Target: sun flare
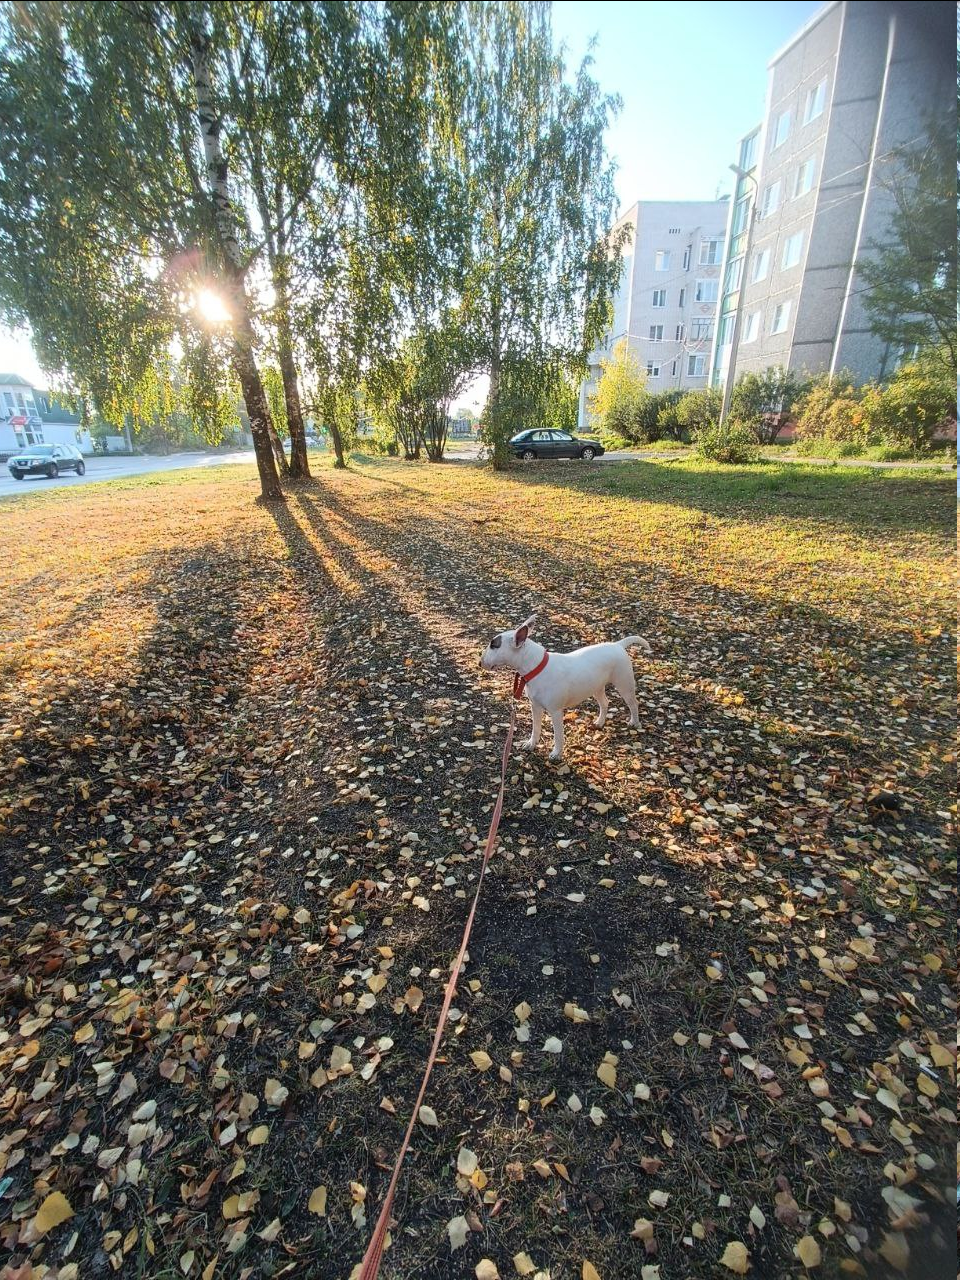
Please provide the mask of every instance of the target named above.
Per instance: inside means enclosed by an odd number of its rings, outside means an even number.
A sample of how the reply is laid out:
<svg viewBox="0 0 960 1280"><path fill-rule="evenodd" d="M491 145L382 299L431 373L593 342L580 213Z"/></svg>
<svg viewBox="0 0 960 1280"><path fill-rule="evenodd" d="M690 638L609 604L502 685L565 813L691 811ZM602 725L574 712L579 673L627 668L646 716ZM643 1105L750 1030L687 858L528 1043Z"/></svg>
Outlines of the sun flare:
<svg viewBox="0 0 960 1280"><path fill-rule="evenodd" d="M219 294L210 289L205 288L198 291L195 297L195 307L202 318L207 322L213 324L223 324L229 320L229 312L223 299Z"/></svg>

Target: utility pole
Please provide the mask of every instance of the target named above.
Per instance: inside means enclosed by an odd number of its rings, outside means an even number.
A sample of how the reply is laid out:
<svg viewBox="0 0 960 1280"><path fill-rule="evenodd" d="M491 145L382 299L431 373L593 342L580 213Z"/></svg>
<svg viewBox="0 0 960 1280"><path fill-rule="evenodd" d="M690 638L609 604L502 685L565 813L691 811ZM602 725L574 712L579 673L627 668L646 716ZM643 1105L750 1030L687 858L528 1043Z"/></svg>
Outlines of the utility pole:
<svg viewBox="0 0 960 1280"><path fill-rule="evenodd" d="M736 367L743 317L745 292L748 279L748 266L753 240L759 194L758 186L755 178L737 165L729 165L730 169L740 178L751 181L754 186L754 197L749 211L746 240L742 263L737 306L735 314L731 345L724 385L719 425L723 425L729 413L736 373Z"/></svg>

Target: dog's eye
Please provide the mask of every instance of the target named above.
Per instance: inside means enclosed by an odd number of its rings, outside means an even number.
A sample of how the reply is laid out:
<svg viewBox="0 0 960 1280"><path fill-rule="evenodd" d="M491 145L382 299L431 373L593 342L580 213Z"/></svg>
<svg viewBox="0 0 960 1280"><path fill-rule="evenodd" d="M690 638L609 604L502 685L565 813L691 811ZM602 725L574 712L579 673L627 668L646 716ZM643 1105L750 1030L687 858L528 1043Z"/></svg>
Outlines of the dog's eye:
<svg viewBox="0 0 960 1280"><path fill-rule="evenodd" d="M491 639L490 646L493 649L498 649L501 645L501 638L498 634Z"/></svg>

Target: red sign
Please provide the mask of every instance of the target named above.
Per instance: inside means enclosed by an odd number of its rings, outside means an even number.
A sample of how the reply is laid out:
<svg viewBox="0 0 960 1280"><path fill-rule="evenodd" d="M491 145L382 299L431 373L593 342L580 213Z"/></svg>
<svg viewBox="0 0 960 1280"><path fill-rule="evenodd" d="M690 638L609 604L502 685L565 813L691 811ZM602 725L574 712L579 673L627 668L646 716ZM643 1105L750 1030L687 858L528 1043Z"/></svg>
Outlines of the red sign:
<svg viewBox="0 0 960 1280"><path fill-rule="evenodd" d="M21 427L27 425L27 417L22 415L9 417L9 425L16 427Z"/></svg>

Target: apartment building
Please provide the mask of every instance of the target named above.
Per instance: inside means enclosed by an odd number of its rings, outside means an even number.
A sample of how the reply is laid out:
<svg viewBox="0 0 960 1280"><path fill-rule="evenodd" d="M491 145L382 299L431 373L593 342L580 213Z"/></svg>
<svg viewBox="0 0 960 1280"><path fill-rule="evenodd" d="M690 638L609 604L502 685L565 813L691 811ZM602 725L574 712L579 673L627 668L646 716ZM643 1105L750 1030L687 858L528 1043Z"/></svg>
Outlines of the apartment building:
<svg viewBox="0 0 960 1280"><path fill-rule="evenodd" d="M615 232L626 225L631 233L623 252L621 281L614 299L613 324L603 343L590 357L590 372L580 391L579 421L581 429L589 428L588 402L600 376L600 361L622 338L645 370L650 391L701 389L708 384L727 218L728 198L710 201L646 201L635 204L616 222Z"/></svg>
<svg viewBox="0 0 960 1280"><path fill-rule="evenodd" d="M896 148L922 140L931 119L953 118L955 84L953 6L912 0L896 3L836 0L825 5L769 63L767 108L763 123L741 140L737 161L740 170L730 207L723 260L723 281L711 361L711 383L725 381L737 309L743 310L735 374L778 364L812 373L850 369L860 381L885 374L901 357L871 333L856 266L887 231L892 204L889 183ZM749 224L754 209L753 245L744 271Z"/></svg>

